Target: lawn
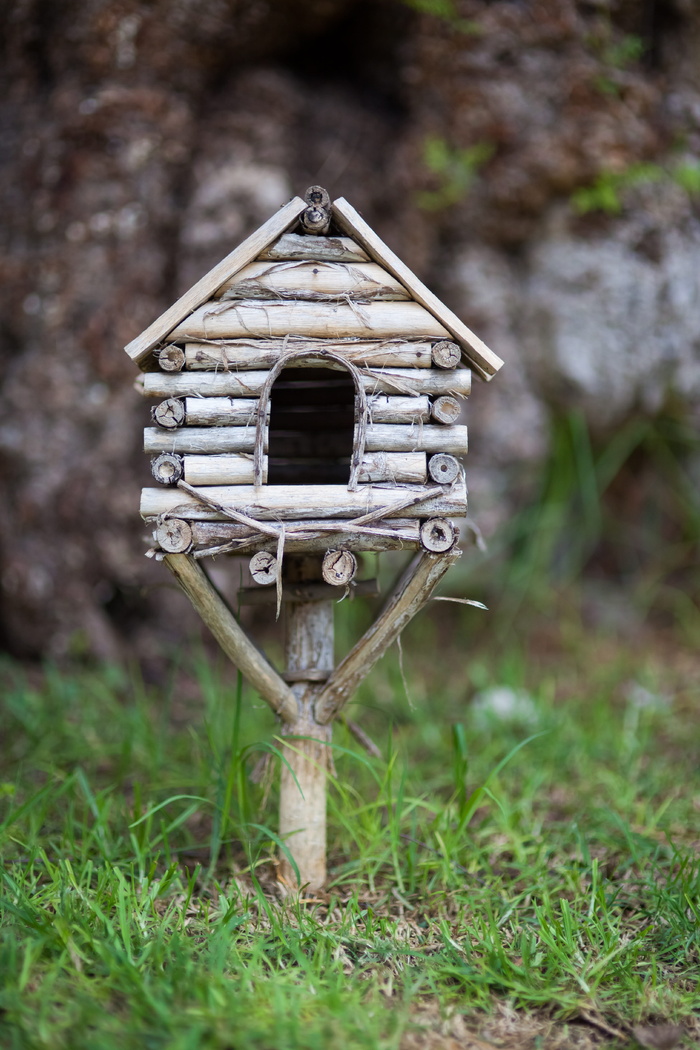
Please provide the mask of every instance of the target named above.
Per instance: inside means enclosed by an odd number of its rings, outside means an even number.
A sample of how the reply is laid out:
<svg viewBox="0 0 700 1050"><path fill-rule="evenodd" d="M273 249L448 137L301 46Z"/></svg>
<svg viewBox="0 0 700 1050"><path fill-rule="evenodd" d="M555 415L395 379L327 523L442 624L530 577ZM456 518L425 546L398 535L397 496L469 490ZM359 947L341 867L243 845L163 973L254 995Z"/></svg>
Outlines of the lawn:
<svg viewBox="0 0 700 1050"><path fill-rule="evenodd" d="M395 1048L411 1050L699 1045L700 1041L700 783L697 654L686 642L644 629L634 640L582 624L575 604L526 630L491 643L483 632L484 612L442 605L421 614L404 635L401 661L395 647L368 679L348 714L371 734L383 756L371 757L341 724L334 734L335 777L330 792L329 885L315 896L286 894L277 877L275 725L261 703L211 651L197 650L173 662L171 681L145 686L136 673L114 668L24 669L9 663L2 668L2 850L0 1043L3 1047L120 1050Z"/></svg>

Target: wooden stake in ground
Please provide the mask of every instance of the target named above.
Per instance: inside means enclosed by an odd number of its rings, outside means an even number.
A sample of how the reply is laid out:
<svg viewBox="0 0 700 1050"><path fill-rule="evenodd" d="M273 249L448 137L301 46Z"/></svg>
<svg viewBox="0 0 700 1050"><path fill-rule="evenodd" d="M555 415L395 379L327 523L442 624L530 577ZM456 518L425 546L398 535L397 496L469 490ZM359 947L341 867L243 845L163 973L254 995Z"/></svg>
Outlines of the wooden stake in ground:
<svg viewBox="0 0 700 1050"><path fill-rule="evenodd" d="M333 601L313 602L291 602L286 607L286 670L285 677L297 701L298 713L295 720L285 725L283 732L289 744L284 748L280 787L280 835L293 859L298 873L298 885L315 891L326 882L326 778L330 757L331 724L321 725L316 721L314 710L316 697L334 667ZM287 577L291 582L313 583L321 580L321 562L319 557L296 556L287 560ZM286 854L281 856L281 876L291 888L297 884L297 872Z"/></svg>

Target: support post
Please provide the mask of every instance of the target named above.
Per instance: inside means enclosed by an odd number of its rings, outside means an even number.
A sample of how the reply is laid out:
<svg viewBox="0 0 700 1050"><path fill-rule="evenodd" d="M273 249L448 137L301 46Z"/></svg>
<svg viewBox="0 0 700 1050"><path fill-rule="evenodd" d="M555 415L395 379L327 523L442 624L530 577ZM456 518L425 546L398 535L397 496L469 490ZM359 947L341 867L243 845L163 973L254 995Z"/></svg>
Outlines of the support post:
<svg viewBox="0 0 700 1050"><path fill-rule="evenodd" d="M334 660L333 601L291 602L286 607L286 676L298 704L298 717L284 726L283 735L290 740L283 753L286 761L281 767L280 800L280 834L300 871L298 884L293 866L283 854L281 861L281 876L291 886L307 887L310 891L320 888L326 881L326 776L330 758L331 725L320 725L313 714L316 697L333 670ZM316 583L321 577L320 557L299 557L286 558L286 573L291 583Z"/></svg>

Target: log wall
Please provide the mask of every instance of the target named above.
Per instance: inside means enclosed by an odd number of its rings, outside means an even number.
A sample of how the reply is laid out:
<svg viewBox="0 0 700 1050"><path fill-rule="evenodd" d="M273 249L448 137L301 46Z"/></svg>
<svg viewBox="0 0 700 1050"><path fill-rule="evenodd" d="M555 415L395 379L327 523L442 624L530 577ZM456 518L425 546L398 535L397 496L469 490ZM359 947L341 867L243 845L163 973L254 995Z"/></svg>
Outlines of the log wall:
<svg viewBox="0 0 700 1050"><path fill-rule="evenodd" d="M284 233L209 292L211 297L174 325L154 351L142 383L142 394L157 401L144 434L144 451L152 457L158 487L143 489L141 515L156 522L155 542L166 553L192 551L196 557L246 550L276 552L281 522L285 523L287 549L298 551L344 547L351 551L426 547L436 530L422 527L424 522L466 514L466 488L457 457L467 452L467 429L460 420L461 402L471 391L471 371L462 364L462 350L433 312L414 299L410 287L373 258L351 236L315 236L293 231ZM273 384L269 402L267 376L289 354L290 361ZM256 476L254 458L262 454L262 471Z"/></svg>

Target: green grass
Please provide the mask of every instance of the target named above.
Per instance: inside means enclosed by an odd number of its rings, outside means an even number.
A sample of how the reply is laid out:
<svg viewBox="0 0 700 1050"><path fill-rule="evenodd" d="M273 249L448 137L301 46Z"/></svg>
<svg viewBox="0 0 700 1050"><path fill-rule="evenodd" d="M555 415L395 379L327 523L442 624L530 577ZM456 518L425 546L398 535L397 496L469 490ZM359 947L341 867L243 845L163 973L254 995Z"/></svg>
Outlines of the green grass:
<svg viewBox="0 0 700 1050"><path fill-rule="evenodd" d="M215 1048L438 1047L441 1032L477 1031L500 1046L560 1047L575 1032L578 1046L621 1046L634 1026L666 1021L686 1026L688 1046L700 1033L700 787L696 660L691 650L647 644L628 648L580 629L574 617L560 616L553 649L544 623L528 647L466 653L464 643L485 613L443 606L410 627L403 644L410 703L395 654L387 657L359 695L351 713L383 747L383 760L367 758L341 725L335 731L336 778L330 792L329 891L297 900L279 896L274 859L275 783L250 783L249 773L277 732L265 709L215 661L202 656L173 672L173 686L148 689L134 676L111 669L32 673L5 666L2 724L2 847L0 1045L10 1048ZM483 705L492 687L507 688L523 701L510 718L498 719ZM349 610L338 634L343 641L366 613ZM430 656L439 638L441 659Z"/></svg>

